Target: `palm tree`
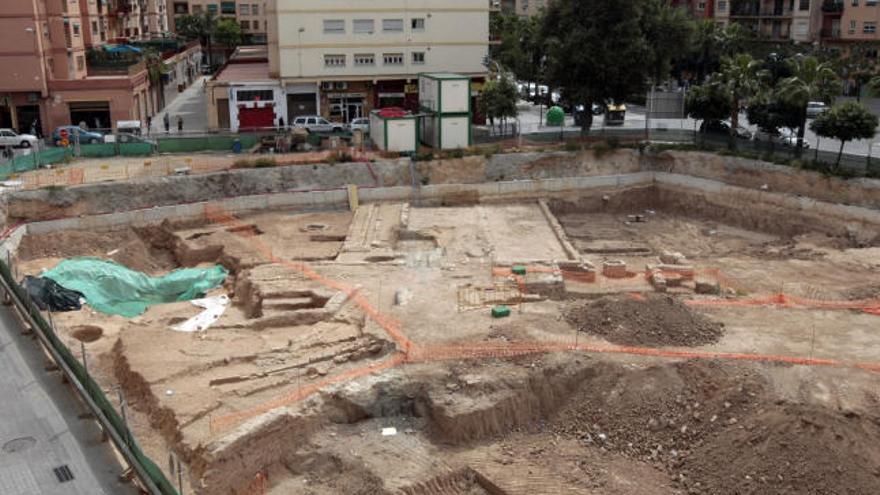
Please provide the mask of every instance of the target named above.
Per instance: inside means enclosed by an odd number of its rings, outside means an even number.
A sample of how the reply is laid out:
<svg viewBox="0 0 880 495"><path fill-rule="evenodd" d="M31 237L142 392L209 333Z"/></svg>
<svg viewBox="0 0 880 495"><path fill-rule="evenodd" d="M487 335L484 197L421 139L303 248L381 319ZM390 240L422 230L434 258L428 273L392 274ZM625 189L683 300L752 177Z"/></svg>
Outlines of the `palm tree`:
<svg viewBox="0 0 880 495"><path fill-rule="evenodd" d="M155 88L160 108L164 108L165 104L164 93L162 82L162 76L169 71L163 62L161 54L156 50L152 48L148 48L143 51L143 57L147 70L151 88Z"/></svg>
<svg viewBox="0 0 880 495"><path fill-rule="evenodd" d="M729 102L731 147L735 148L740 113L750 100L754 98L760 93L761 81L764 76L761 70L761 62L752 58L750 54L740 54L732 58L724 58L721 70L717 75L719 79L711 84L717 84Z"/></svg>
<svg viewBox="0 0 880 495"><path fill-rule="evenodd" d="M840 91L840 80L829 62L820 62L817 58L810 56L797 56L792 59L791 68L793 75L780 81L778 91L781 98L799 110L799 121L797 137L797 153L801 153L805 133L807 116L807 106L810 101L820 101L830 104Z"/></svg>

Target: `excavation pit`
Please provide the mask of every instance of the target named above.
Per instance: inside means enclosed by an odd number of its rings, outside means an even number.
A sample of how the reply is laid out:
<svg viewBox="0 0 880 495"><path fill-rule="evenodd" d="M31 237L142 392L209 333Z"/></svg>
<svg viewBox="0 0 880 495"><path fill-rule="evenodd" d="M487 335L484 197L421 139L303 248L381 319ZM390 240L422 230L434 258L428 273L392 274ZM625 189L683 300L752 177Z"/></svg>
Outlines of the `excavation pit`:
<svg viewBox="0 0 880 495"><path fill-rule="evenodd" d="M16 255L21 274L37 274L69 256L105 256L156 275L174 268L222 263L231 273L225 284L207 295L228 294L231 303L220 318L198 336L171 329L202 310L187 302L158 305L131 321L84 310L53 315L60 336L88 342L89 370L106 390L120 385L130 406L128 419L145 451L156 460L174 450L186 464L187 493L244 493L263 477L270 479L267 493L462 494L675 494L684 488L701 493L739 494L766 482L768 492L819 493L832 486L862 494L876 480L877 404L876 375L869 367L880 360L877 316L869 312L876 294L877 247L854 247L840 222L861 229L868 239L879 226L864 220L818 219L805 209L786 209L784 201L725 191L712 193L658 182L555 194L544 205L518 197L458 206L365 202L357 211L268 209L248 212L206 208L205 218L111 231L60 231L25 236ZM748 461L764 427L774 445L793 445L803 471L791 477L775 449ZM844 437L853 449L830 449L826 458L805 439L811 431L829 443ZM654 294L649 266L666 276L666 294ZM493 321L489 310L500 303L510 307L510 317ZM689 265L661 263L665 252L680 253ZM603 270L605 266L623 266L626 276ZM629 215L644 215L648 222L628 222ZM525 275L513 273L512 266L525 266ZM729 452L738 462L721 462Z"/></svg>

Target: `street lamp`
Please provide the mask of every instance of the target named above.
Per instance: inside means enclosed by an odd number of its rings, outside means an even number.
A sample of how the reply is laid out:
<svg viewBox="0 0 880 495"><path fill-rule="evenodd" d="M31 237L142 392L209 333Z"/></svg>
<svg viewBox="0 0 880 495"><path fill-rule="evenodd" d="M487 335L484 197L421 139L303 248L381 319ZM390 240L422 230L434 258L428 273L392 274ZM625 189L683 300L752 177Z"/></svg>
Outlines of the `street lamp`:
<svg viewBox="0 0 880 495"><path fill-rule="evenodd" d="M299 27L297 32L298 36L298 57L299 77L303 77L302 62L302 34L306 29L303 27Z"/></svg>

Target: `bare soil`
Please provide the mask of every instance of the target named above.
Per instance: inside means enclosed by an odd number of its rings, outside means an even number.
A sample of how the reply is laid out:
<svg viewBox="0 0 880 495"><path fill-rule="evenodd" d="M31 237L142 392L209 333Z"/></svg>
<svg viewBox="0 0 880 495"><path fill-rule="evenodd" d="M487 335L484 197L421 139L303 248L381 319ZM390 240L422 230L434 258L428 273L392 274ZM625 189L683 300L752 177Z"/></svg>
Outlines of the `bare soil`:
<svg viewBox="0 0 880 495"><path fill-rule="evenodd" d="M653 294L643 298L635 298L624 296L607 296L594 301L574 305L565 315L570 324L580 331L603 337L613 343L628 345L667 346L698 346L718 342L723 334L723 324L715 322L691 309L672 296L657 295Z"/></svg>

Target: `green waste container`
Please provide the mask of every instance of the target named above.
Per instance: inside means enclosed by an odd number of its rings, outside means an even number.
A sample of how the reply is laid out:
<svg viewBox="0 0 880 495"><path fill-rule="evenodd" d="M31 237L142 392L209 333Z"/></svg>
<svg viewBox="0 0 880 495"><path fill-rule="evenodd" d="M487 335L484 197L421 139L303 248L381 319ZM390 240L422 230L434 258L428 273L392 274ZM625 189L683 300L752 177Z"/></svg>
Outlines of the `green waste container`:
<svg viewBox="0 0 880 495"><path fill-rule="evenodd" d="M512 273L518 275L525 275L527 271L526 267L522 265L513 265L511 269Z"/></svg>
<svg viewBox="0 0 880 495"><path fill-rule="evenodd" d="M546 116L547 126L563 126L565 114L563 108L556 106L552 106L548 111Z"/></svg>
<svg viewBox="0 0 880 495"><path fill-rule="evenodd" d="M509 316L512 313L509 307L505 305L501 305L499 306L492 307L491 314L493 318L501 318Z"/></svg>

